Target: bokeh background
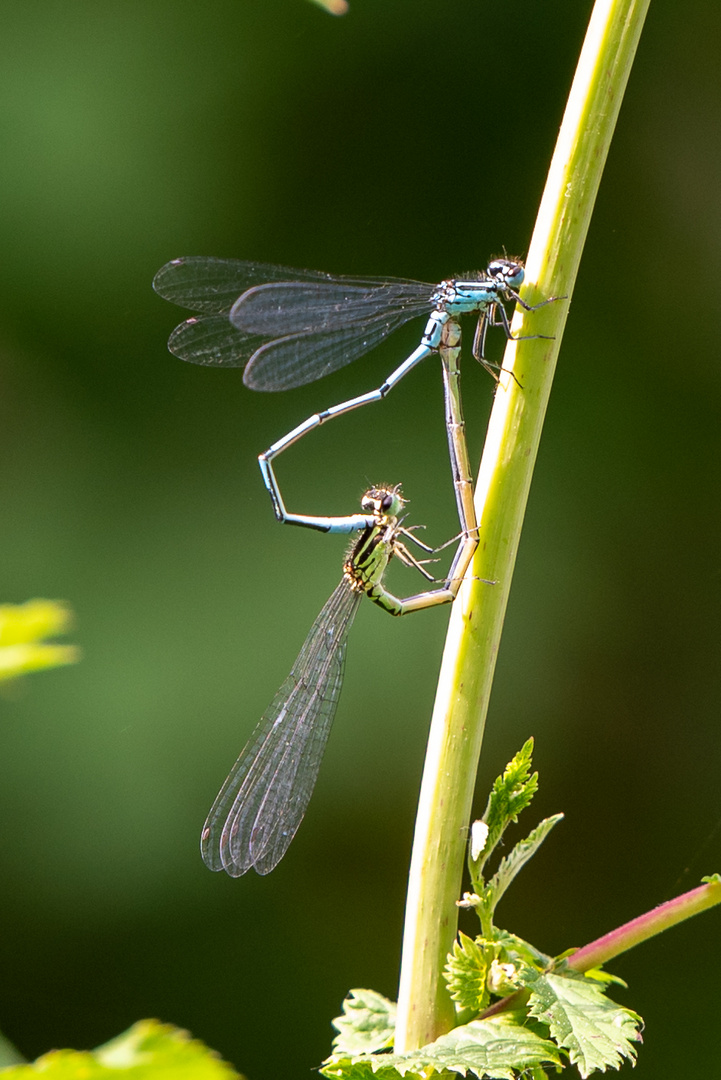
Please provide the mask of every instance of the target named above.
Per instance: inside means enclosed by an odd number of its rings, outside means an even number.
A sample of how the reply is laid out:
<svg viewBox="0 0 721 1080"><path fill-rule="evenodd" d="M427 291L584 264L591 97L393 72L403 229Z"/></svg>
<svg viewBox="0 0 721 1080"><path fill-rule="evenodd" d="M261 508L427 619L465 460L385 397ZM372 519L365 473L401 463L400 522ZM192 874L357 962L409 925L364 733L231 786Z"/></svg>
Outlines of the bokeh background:
<svg viewBox="0 0 721 1080"><path fill-rule="evenodd" d="M364 604L352 634L344 695L318 788L301 831L274 875L233 880L207 872L198 855L199 828L225 774L291 665L310 624L338 579L345 541L277 526L258 473L255 455L313 410L374 386L415 345L420 324L412 324L363 361L315 385L275 397L245 390L239 372L193 368L167 354L165 339L184 314L153 295L149 283L160 264L183 254L234 256L349 273L406 275L430 281L483 266L491 253L524 253L591 5L590 1L352 0L350 15L336 20L304 0L36 0L6 0L0 48L0 600L59 597L75 606L82 664L34 677L0 701L0 1028L30 1057L56 1046L93 1047L147 1015L186 1026L255 1080L305 1077L329 1050L331 1020L350 986L370 986L395 998L405 889L416 796L447 615L442 610L396 623ZM500 922L550 952L582 944L721 869L720 614L721 272L721 8L712 0L654 0L597 203L560 359L513 588L479 778L479 810L491 779L531 733L542 789L524 826L562 808L568 816L500 908ZM350 514L368 481L403 481L412 516L438 542L455 532L437 365L420 368L384 405L328 426L279 463L290 508ZM637 1080L713 1074L721 936L717 910L618 960L612 968L632 985L616 995L647 1019ZM465 404L474 461L478 461L493 387L470 361L464 365ZM400 567L391 581L401 589L417 586Z"/></svg>

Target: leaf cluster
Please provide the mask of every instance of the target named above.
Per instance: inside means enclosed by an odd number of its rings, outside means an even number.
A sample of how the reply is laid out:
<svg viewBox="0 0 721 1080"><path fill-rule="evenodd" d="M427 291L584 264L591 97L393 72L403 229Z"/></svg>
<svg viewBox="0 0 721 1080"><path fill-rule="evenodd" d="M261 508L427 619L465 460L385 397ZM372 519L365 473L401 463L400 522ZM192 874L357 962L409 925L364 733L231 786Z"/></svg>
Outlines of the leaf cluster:
<svg viewBox="0 0 721 1080"><path fill-rule="evenodd" d="M343 1080L367 1080L375 1075L380 1080L391 1080L395 1077L427 1077L447 1071L465 1076L469 1072L480 1078L491 1080L513 1080L519 1070L527 1070L529 1076L545 1076L539 1070L543 1064L561 1065L558 1049L529 1025L523 1025L515 1014L508 1013L486 1020L479 1020L457 1027L431 1044L418 1050L400 1054L389 1053L355 1054L343 1037L336 1037L334 1054L324 1064L320 1072L327 1077ZM368 991L354 990L353 995L366 995ZM336 1027L344 1018L332 1021ZM391 1002L387 1002L389 1012L394 1007ZM344 1002L345 1020L348 1015Z"/></svg>
<svg viewBox="0 0 721 1080"><path fill-rule="evenodd" d="M450 995L455 1004L458 1026L429 1045L399 1055L392 1052L395 1005L371 990L353 990L344 1003L342 1016L332 1021L337 1031L333 1054L324 1064L321 1073L336 1080L367 1080L374 1075L386 1080L402 1077L428 1078L437 1073L471 1074L481 1080L509 1080L521 1076L541 1080L549 1067L557 1071L567 1062L576 1066L582 1078L635 1059L642 1021L637 1014L614 1003L604 992L607 984L620 981L598 969L584 975L570 969L566 957L552 958L519 937L493 925L496 906L517 874L536 852L562 815L546 818L499 861L496 871L487 880L483 871L507 828L530 803L538 787L537 773L531 773L533 741L529 740L495 781L482 819L472 829L468 863L474 892L465 894L459 905L476 910L481 924L481 934L474 938L459 932L444 973ZM493 998L507 998L502 1007L490 1005Z"/></svg>
<svg viewBox="0 0 721 1080"><path fill-rule="evenodd" d="M475 908L480 920L484 936L490 940L493 935L493 916L497 905L512 882L523 867L535 854L552 829L564 816L559 814L543 820L527 837L516 844L508 855L502 858L494 875L487 881L484 875L485 866L501 840L508 826L517 821L519 813L529 806L538 788L538 774L531 771L533 739L529 739L506 767L502 775L495 780L482 818L472 826L468 862L473 891L465 894L460 906Z"/></svg>

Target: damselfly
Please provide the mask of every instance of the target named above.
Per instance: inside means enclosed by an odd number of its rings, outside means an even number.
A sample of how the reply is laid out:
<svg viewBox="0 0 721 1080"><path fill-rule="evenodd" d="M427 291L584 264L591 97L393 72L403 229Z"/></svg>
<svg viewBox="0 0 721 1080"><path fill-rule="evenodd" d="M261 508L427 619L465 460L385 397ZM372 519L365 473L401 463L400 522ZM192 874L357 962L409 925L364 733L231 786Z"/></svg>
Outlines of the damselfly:
<svg viewBox="0 0 721 1080"><path fill-rule="evenodd" d="M152 285L165 299L203 314L178 325L169 338L169 351L185 360L202 365L244 367L244 383L257 390L278 391L302 385L334 371L366 353L410 319L425 314L429 316L419 346L376 389L314 414L259 456L260 466L278 521L328 531L347 531L346 519L288 513L271 463L279 454L326 421L381 399L426 356L439 353L443 368L446 426L462 537L452 571L461 577L469 564L479 539L472 495L472 481L460 398L459 365L462 313L476 312L478 317L473 346L474 357L497 379L497 370L484 356L487 327L500 325L509 339L513 337L503 302L514 300L530 313L556 297L531 307L517 294L525 273L520 260L495 259L484 272L434 285L409 279L344 277L265 264L208 257L188 257L171 261L159 270Z"/></svg>
<svg viewBox="0 0 721 1080"><path fill-rule="evenodd" d="M214 802L201 834L201 854L210 870L224 870L232 877L242 876L251 866L260 874L268 874L282 858L300 825L312 793L337 707L343 680L347 636L363 594L388 612L395 616L453 601L461 581L448 578L440 588L400 600L382 585L386 567L393 556L418 569L430 582L435 579L410 552L401 537L414 542L426 552L434 550L419 541L398 516L405 504L398 488L380 487L367 490L361 502L363 513L345 520L354 520L361 535L346 558L341 581L318 616L289 675L256 728Z"/></svg>

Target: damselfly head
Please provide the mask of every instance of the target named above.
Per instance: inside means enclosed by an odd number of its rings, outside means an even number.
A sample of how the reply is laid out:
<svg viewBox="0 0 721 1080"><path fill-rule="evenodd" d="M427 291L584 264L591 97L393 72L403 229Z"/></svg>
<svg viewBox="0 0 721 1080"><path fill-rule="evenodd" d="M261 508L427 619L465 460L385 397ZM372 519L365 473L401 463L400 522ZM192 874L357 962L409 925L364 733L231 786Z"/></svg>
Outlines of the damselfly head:
<svg viewBox="0 0 721 1080"><path fill-rule="evenodd" d="M379 517L397 517L405 505L406 501L402 496L400 490L401 485L399 484L393 487L382 485L368 489L364 494L361 500L361 507L364 512L369 512Z"/></svg>
<svg viewBox="0 0 721 1080"><path fill-rule="evenodd" d="M518 259L499 258L491 261L487 268L488 276L507 287L515 290L519 288L523 281L525 272L522 261Z"/></svg>

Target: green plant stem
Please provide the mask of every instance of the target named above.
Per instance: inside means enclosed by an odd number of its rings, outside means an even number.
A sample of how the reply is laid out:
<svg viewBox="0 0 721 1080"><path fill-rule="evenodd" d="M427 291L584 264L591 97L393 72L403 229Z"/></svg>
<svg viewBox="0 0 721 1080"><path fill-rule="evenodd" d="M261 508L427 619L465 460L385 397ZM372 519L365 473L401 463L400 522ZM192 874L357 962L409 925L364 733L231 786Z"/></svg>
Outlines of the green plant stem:
<svg viewBox="0 0 721 1080"><path fill-rule="evenodd" d="M405 920L395 1048L398 1053L424 1046L454 1026L453 1008L441 974L455 936L467 830L489 697L519 538L557 356L569 303L561 300L529 315L517 310L512 327L516 334L547 334L554 339L509 342L503 365L510 373L501 377L489 424L475 497L482 538L471 572L453 606L432 719L414 839ZM529 251L524 299L530 304L553 295L570 297L605 161L648 5L651 0L597 0L579 61ZM481 585L477 578L496 580L496 586Z"/></svg>

